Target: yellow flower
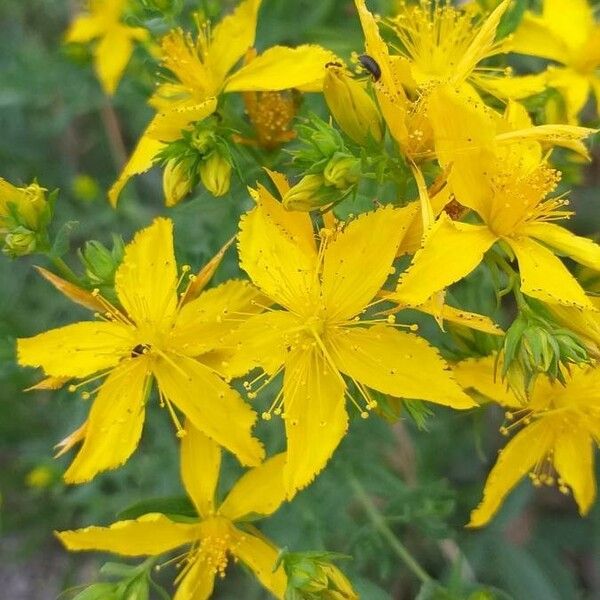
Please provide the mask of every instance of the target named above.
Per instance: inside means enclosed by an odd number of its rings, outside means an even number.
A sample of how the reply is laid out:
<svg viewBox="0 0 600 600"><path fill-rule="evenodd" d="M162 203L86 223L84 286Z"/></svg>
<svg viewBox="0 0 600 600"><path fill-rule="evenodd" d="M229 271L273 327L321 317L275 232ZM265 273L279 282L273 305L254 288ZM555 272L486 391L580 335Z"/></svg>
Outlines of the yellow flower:
<svg viewBox="0 0 600 600"><path fill-rule="evenodd" d="M288 496L308 484L325 465L346 432L348 424L345 397L349 398L364 418L376 404L369 392L369 387L398 397L419 398L463 410L475 406L449 375L437 351L422 338L396 329L393 316L368 321L361 318L364 311L381 300L374 300L388 276L404 230L404 212L388 207L361 216L344 227L320 230L320 246L316 244L310 215L300 212L288 212L262 187L254 194L258 205L242 219L238 239L241 265L254 283L278 307L258 316L249 318L232 336L232 344L238 348L227 367L228 375L240 376L257 367L263 369L264 375L245 385L251 399L280 372L284 371L283 387L270 410L262 414L267 420L283 411L287 438L287 458L284 475ZM267 378L258 389L254 387L263 377ZM344 376L348 377L355 389L350 388ZM360 403L351 394L359 393Z"/></svg>
<svg viewBox="0 0 600 600"><path fill-rule="evenodd" d="M556 187L560 174L549 167L544 158L540 138L553 145L560 144L578 148L591 130L566 126L549 126L505 134L504 140L497 130L492 113L471 99L466 100L454 91L441 88L430 99L431 118L436 121L437 138L436 149L441 164L450 168L449 183L458 201L475 212L485 224L477 225L452 221L445 212L425 235L423 248L416 253L411 266L401 277L396 294L401 301L412 305L419 304L469 274L481 261L486 251L499 241L504 242L517 259L521 276L521 288L524 293L546 302L595 310L580 285L554 253L565 255L595 270L600 270L600 246L588 239L577 236L552 222L569 217L572 213L564 209L566 201L563 197L546 198ZM508 130L511 120L523 122L527 114L516 105L511 105L517 116L509 113L504 125Z"/></svg>
<svg viewBox="0 0 600 600"><path fill-rule="evenodd" d="M471 514L470 527L482 527L493 517L512 488L528 473L535 486L557 484L561 492L566 493L571 490L582 515L587 514L596 498L596 485L594 473L594 447L600 443L600 369L596 367L573 367L566 378L566 385L551 382L545 377L539 377L526 407L495 378L495 357L473 359L461 362L455 367L455 375L463 387L473 389L508 408L507 418L511 424L500 431L506 434L521 428L500 453L485 485L483 501Z"/></svg>
<svg viewBox="0 0 600 600"><path fill-rule="evenodd" d="M114 206L122 189L130 178L149 169L165 144L180 138L182 131L216 111L219 94L236 92L278 91L297 88L307 91L320 91L325 73L325 64L334 58L330 52L316 45L303 45L296 48L274 46L237 70L233 68L254 43L257 15L262 0L243 0L232 13L214 27L207 23L201 23L196 41L179 29L170 32L163 38L161 46L162 65L173 75L173 81L161 84L150 100L157 113L147 128L121 174L109 192L109 199Z"/></svg>
<svg viewBox="0 0 600 600"><path fill-rule="evenodd" d="M577 123L578 115L586 103L590 93L593 89L598 104L600 100L600 78L597 73L600 62L600 26L595 22L593 6L586 0L544 0L542 15L527 11L512 40L512 49L516 52L538 56L560 63L560 66L550 66L547 72L547 84L559 90L565 101L568 122Z"/></svg>
<svg viewBox="0 0 600 600"><path fill-rule="evenodd" d="M149 37L149 32L143 28L126 26L121 20L128 0L89 0L89 13L77 17L71 25L66 34L66 42L86 43L99 38L94 51L95 67L97 75L105 92L112 95L115 91L133 52L135 41L146 41Z"/></svg>
<svg viewBox="0 0 600 600"><path fill-rule="evenodd" d="M38 231L48 209L48 203L46 197L47 190L34 183L24 187L17 187L0 177L0 235L7 233L12 224L24 226L31 231ZM14 220L15 215L18 221Z"/></svg>
<svg viewBox="0 0 600 600"><path fill-rule="evenodd" d="M123 262L116 272L115 289L122 308L117 308L97 294L92 294L90 299L76 294L69 288L64 291L82 304L96 306L101 310L98 321L75 323L18 341L19 363L25 366L41 366L48 377L80 379L80 383L70 385L72 391L84 387L83 397L88 398L97 391L86 423L61 445L66 449L83 439L83 445L65 475L65 480L74 484L90 480L99 472L117 467L126 461L138 445L143 425L146 401L152 380L156 381L162 405L168 409L180 436L181 430L175 408L185 414L198 428L235 454L243 464L257 465L263 457L262 445L250 435L256 414L217 374L211 362L211 352L219 348L221 339L236 323L226 317L240 311L245 313L258 311L253 302L259 296L247 283L233 280L193 297L199 290L192 278L190 285L195 294L185 293L178 298L178 286L190 268L183 267L182 278L178 280L173 248L172 221L158 218L151 226L139 232L126 248ZM88 390L88 383L100 382L95 391Z"/></svg>
<svg viewBox="0 0 600 600"><path fill-rule="evenodd" d="M70 551L93 550L110 552L126 556L159 555L185 545L191 545L178 564L183 567L175 580L178 585L174 600L206 600L212 595L216 576L224 577L230 555L242 561L277 598L283 598L288 580L281 566L273 572L279 551L252 526L243 522L249 518L270 515L278 509L285 497L282 479L282 472L285 455L280 453L245 473L234 486L220 505L214 503L221 462L221 451L217 445L188 422L181 448L181 475L184 486L199 515L199 521L175 521L160 513L149 513L134 520L120 521L108 527L93 526L78 530L57 532L57 537Z"/></svg>

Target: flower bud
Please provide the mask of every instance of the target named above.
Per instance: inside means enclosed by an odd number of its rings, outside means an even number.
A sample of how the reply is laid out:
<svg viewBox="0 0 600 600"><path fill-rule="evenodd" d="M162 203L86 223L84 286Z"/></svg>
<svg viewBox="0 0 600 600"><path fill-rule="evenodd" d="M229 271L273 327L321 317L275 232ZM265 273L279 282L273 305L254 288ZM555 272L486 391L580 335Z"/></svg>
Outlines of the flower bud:
<svg viewBox="0 0 600 600"><path fill-rule="evenodd" d="M330 561L341 556L326 552L309 552L291 553L284 550L278 561L282 563L288 579L288 585L286 590L285 599L304 600L357 600L358 596L348 580L338 568Z"/></svg>
<svg viewBox="0 0 600 600"><path fill-rule="evenodd" d="M18 257L31 254L36 250L37 244L37 237L35 232L21 226L17 226L5 235L3 252L12 257Z"/></svg>
<svg viewBox="0 0 600 600"><path fill-rule="evenodd" d="M382 141L382 130L380 114L375 103L368 93L364 84L351 78L345 68L337 64L332 64L328 66L324 81L323 92L328 106L336 122L349 137L357 143L363 145L368 142L370 138L377 142Z"/></svg>
<svg viewBox="0 0 600 600"><path fill-rule="evenodd" d="M114 282L115 273L122 261L124 252L124 245L122 239L117 236L113 236L113 249L110 250L101 243L94 240L86 242L85 246L79 252L79 258L84 267L87 280L91 286L111 286Z"/></svg>
<svg viewBox="0 0 600 600"><path fill-rule="evenodd" d="M325 188L325 180L322 175L314 174L310 174L303 177L296 185L292 186L282 199L283 206L288 210L297 211L309 211L321 207L329 202L323 202L323 192Z"/></svg>
<svg viewBox="0 0 600 600"><path fill-rule="evenodd" d="M354 157L340 154L338 153L331 158L323 171L323 175L326 185L331 185L341 190L345 190L358 182L360 174L360 161Z"/></svg>
<svg viewBox="0 0 600 600"><path fill-rule="evenodd" d="M219 197L224 195L229 191L232 167L229 161L218 151L214 151L206 159L202 161L199 167L199 172L201 180L206 189L215 197Z"/></svg>
<svg viewBox="0 0 600 600"><path fill-rule="evenodd" d="M166 206L173 206L177 204L190 193L193 183L190 176L189 170L184 162L180 162L174 159L170 159L167 163L163 173L163 190Z"/></svg>

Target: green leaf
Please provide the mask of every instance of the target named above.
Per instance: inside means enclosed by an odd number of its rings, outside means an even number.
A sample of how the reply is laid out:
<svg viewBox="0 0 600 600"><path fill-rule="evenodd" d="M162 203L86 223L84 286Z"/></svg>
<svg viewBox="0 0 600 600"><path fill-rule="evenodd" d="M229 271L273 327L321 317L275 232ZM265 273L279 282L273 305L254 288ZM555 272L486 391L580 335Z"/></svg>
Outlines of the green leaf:
<svg viewBox="0 0 600 600"><path fill-rule="evenodd" d="M198 515L193 505L187 496L177 496L173 497L151 498L136 503L119 512L117 516L119 520L135 519L145 514L152 513L161 513L175 520L180 520L179 517L183 517L183 521L189 518L197 519Z"/></svg>
<svg viewBox="0 0 600 600"><path fill-rule="evenodd" d="M73 232L79 224L78 221L68 221L61 227L56 236L50 252L51 255L59 258L65 255L69 250L70 242L70 238Z"/></svg>

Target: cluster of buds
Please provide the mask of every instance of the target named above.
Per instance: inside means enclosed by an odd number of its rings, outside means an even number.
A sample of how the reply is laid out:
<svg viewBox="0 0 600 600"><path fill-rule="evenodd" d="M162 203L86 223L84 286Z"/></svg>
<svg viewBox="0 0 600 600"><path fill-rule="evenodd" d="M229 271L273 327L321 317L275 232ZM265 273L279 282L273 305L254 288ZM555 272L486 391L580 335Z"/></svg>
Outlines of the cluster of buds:
<svg viewBox="0 0 600 600"><path fill-rule="evenodd" d="M232 168L232 159L225 136L219 130L219 119L214 116L197 123L194 129L188 132L183 132L183 137L170 145L159 155L159 160L165 167L163 174L163 188L167 206L172 206L178 203L184 198L195 188L199 181L213 196L218 197L225 195L229 191Z"/></svg>
<svg viewBox="0 0 600 600"><path fill-rule="evenodd" d="M24 187L18 187L0 178L0 239L3 244L3 252L12 257L28 255L48 248L48 238L47 229L52 216L52 210L55 194L47 195L47 190L41 187L36 182Z"/></svg>
<svg viewBox="0 0 600 600"><path fill-rule="evenodd" d="M284 599L289 600L358 600L358 596L345 576L332 562L332 560L349 557L333 553L312 551L293 553L284 549L281 553L276 564L275 569L281 564L286 572L288 583Z"/></svg>
<svg viewBox="0 0 600 600"><path fill-rule="evenodd" d="M339 132L313 114L308 123L298 128L300 140L305 143L305 147L293 153L295 163L304 171L304 177L283 196L283 204L287 210L307 211L329 207L338 203L355 190L362 173L361 160L355 156L347 149Z"/></svg>
<svg viewBox="0 0 600 600"><path fill-rule="evenodd" d="M519 314L506 333L503 344L503 361L502 374L516 394L524 398L531 390L538 375L542 374L565 385L564 368L568 369L570 365L590 363L590 356L584 342L572 331L556 323L540 303L531 300L526 303L521 300Z"/></svg>

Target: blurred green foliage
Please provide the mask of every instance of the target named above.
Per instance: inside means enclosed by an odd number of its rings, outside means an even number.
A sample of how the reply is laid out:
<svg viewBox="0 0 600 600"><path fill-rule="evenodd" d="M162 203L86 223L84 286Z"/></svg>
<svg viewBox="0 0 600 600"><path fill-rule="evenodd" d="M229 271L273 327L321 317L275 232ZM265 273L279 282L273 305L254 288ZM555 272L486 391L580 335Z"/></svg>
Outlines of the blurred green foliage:
<svg viewBox="0 0 600 600"><path fill-rule="evenodd" d="M420 425L405 415L393 426L380 419L356 420L329 468L311 486L264 524L265 533L292 551L329 550L354 557L340 565L366 600L397 598L556 600L600 598L600 510L597 506L586 520L579 519L573 501L548 489L535 493L525 484L512 495L496 520L485 531L465 531L468 511L478 502L486 475L501 442L499 413L465 415L436 408ZM86 241L98 240L111 249L114 232L128 240L135 230L149 223L154 215L166 212L176 222L176 242L180 259L197 267L213 255L235 231L238 217L250 204L244 188L260 175L256 170L241 169L245 181L236 181L227 196L216 200L202 192L174 209L163 209L158 171L149 173L130 186L116 212L105 201L106 190L151 114L144 101L151 91L155 64L141 51L136 51L126 76L112 102L103 96L91 70L89 53L61 46L61 38L77 4L52 0L0 0L0 176L20 185L37 178L47 189L60 188L55 226L72 221L68 262L77 266L77 248L93 253ZM26 582L24 596L12 595L11 600L50 598L58 591L96 576L94 569L81 572L87 560L79 555L70 556L55 574L57 590L49 590L41 576L40 558L65 553L52 538L52 530L113 521L118 512L146 498L181 494L173 434L159 410L151 410L140 450L121 470L101 475L93 483L67 488L60 480L67 459L52 460L52 446L81 424L87 410L83 401L65 392L22 392L37 379L15 365L14 340L86 316L84 311L65 300L30 267L44 262L37 257L16 261L0 256L0 488L1 498L0 585L15 571ZM320 42L346 58L363 44L351 0L264 0L257 37L259 48L278 43ZM357 482L373 499L386 524L435 579L448 584L445 592L428 583L419 593L420 582L407 569L369 518L355 491ZM587 233L598 231L597 165L592 165L573 195L579 215L575 223ZM218 587L217 598L263 599L264 593L239 566ZM463 306L482 309L482 298L491 296L489 282L480 281L481 287L464 289ZM217 273L217 282L239 274L232 254ZM325 116L322 101L305 97L303 113L314 110ZM173 15L194 8L193 2L168 2ZM275 425L260 425L259 434L275 443ZM234 2L201 2L210 14ZM228 460L224 484L235 480L237 465ZM392 2L370 2L383 12ZM423 327L435 337L438 333L429 321ZM164 24L157 18L150 22L159 32ZM507 595L495 595L491 588L503 589Z"/></svg>

